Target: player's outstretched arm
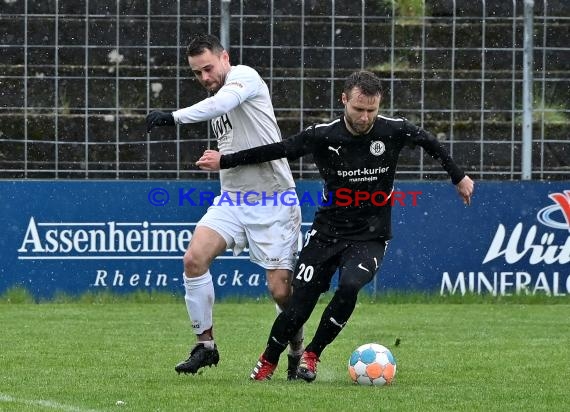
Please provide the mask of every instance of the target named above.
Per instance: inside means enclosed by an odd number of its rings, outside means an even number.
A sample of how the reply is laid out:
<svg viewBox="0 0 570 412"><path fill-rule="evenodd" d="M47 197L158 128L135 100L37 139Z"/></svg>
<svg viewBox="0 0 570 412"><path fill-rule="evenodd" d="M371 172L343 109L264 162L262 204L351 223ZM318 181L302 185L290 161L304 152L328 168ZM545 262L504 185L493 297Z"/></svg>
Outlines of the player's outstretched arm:
<svg viewBox="0 0 570 412"><path fill-rule="evenodd" d="M174 126L175 124L174 118L172 112L152 111L147 115L146 119L147 133L151 131L154 127L159 126Z"/></svg>
<svg viewBox="0 0 570 412"><path fill-rule="evenodd" d="M205 150L203 154L200 158L195 164L203 170L216 171L220 171L220 161L221 155L218 151L212 150Z"/></svg>
<svg viewBox="0 0 570 412"><path fill-rule="evenodd" d="M221 154L212 150L206 150L202 156L195 164L204 170L210 170L214 171L222 169L227 169L239 166L262 163L283 158L293 160L313 152L316 139L311 138L314 134L312 129L310 132L304 131L288 138L282 141L255 147L229 154Z"/></svg>
<svg viewBox="0 0 570 412"><path fill-rule="evenodd" d="M456 188L459 195L462 198L465 205L471 205L471 199L474 189L474 182L469 176L465 175L461 181L456 184Z"/></svg>
<svg viewBox="0 0 570 412"><path fill-rule="evenodd" d="M216 170L232 168L237 166L244 165L256 164L270 161L285 157L287 157L287 149L285 143L283 141L275 143L259 146L229 154L222 155L214 150L206 150L197 163L195 164L204 170Z"/></svg>

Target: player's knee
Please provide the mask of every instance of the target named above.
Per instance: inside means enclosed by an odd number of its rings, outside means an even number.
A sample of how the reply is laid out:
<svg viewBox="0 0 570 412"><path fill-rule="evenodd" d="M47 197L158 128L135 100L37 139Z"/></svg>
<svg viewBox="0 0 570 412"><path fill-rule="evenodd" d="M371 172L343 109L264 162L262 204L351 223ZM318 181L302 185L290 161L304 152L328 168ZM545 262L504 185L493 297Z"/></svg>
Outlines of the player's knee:
<svg viewBox="0 0 570 412"><path fill-rule="evenodd" d="M352 295L357 295L359 291L363 288L373 279L373 275L370 274L360 272L362 273L356 272L351 276L347 276L343 277L339 283L339 288L343 294Z"/></svg>
<svg viewBox="0 0 570 412"><path fill-rule="evenodd" d="M271 295L273 299L279 306L283 308L288 301L292 293L292 289L290 276L290 272L285 270L268 270L267 276L267 280L268 290Z"/></svg>
<svg viewBox="0 0 570 412"><path fill-rule="evenodd" d="M184 273L189 277L199 276L205 273L208 269L210 262L201 255L194 253L191 249L186 251L183 258L184 268Z"/></svg>
<svg viewBox="0 0 570 412"><path fill-rule="evenodd" d="M281 285L268 285L269 291L273 299L280 307L284 307L287 303L291 295L291 290L290 285L286 284Z"/></svg>
<svg viewBox="0 0 570 412"><path fill-rule="evenodd" d="M354 297L355 299L360 290L365 286L365 282L358 281L358 279L352 279L349 281L344 281L340 283L337 289L337 293L344 298L350 297L350 298Z"/></svg>

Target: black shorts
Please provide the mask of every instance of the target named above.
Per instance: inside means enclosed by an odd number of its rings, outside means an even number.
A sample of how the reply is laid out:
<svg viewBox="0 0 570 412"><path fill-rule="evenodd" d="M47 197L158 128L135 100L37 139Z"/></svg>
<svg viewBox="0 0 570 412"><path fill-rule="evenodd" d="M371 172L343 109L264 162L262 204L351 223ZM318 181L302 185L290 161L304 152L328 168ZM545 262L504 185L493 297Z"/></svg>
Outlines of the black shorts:
<svg viewBox="0 0 570 412"><path fill-rule="evenodd" d="M384 256L388 241L381 239L357 241L329 237L320 233L311 232L299 256L292 283L294 289L309 287L323 293L329 290L333 275L339 269L339 286L344 285L360 289L374 278L379 269Z"/></svg>

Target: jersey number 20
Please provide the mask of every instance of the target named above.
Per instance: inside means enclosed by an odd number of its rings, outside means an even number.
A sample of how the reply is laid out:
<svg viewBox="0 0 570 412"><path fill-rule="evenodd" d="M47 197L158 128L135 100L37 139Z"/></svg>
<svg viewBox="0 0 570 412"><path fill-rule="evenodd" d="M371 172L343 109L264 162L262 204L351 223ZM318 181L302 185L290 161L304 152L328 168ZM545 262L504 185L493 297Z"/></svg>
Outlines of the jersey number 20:
<svg viewBox="0 0 570 412"><path fill-rule="evenodd" d="M306 266L304 265L306 264L300 264L298 273L295 279L302 280L305 282L310 282L314 274L314 267L310 265Z"/></svg>

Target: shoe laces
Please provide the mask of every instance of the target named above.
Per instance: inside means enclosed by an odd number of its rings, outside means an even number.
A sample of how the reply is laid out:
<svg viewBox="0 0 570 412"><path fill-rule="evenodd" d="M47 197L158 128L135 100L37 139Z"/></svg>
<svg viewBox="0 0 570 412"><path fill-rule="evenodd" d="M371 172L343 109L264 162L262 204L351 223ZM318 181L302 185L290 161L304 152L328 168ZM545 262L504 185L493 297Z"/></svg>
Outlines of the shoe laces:
<svg viewBox="0 0 570 412"><path fill-rule="evenodd" d="M317 368L317 362L319 362L319 359L317 355L313 352L304 352L301 359L300 363L300 367L303 367L311 371L315 372Z"/></svg>

